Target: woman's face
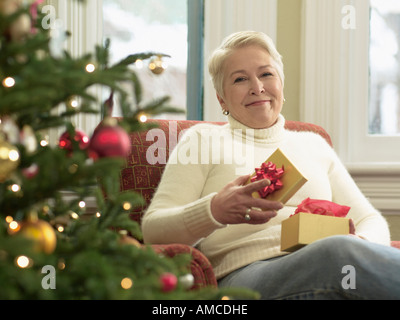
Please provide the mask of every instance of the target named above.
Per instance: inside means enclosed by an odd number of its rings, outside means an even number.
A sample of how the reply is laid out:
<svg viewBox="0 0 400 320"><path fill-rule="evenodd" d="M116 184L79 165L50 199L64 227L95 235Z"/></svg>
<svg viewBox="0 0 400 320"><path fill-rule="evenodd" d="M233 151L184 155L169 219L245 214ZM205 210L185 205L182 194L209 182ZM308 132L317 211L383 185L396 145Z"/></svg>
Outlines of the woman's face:
<svg viewBox="0 0 400 320"><path fill-rule="evenodd" d="M273 66L273 61L267 51L258 46L247 46L236 50L225 60L224 75L224 99L218 95L217 96L223 110L228 110L234 118L246 126L257 129L267 128L275 124L283 106L283 88L282 83L276 70Z"/></svg>

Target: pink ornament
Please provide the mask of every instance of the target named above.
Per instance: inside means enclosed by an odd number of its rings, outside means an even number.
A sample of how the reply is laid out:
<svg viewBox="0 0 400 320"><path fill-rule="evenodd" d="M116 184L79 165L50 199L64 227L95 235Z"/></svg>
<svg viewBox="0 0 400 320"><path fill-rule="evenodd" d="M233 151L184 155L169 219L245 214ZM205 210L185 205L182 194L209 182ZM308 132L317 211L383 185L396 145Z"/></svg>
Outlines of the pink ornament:
<svg viewBox="0 0 400 320"><path fill-rule="evenodd" d="M164 292L169 292L175 289L177 285L178 280L176 276L174 274L170 273L164 273L164 274L160 276L161 290Z"/></svg>
<svg viewBox="0 0 400 320"><path fill-rule="evenodd" d="M113 126L105 125L97 128L94 132L89 145L89 154L91 158L95 159L105 157L127 157L130 151L131 145L129 136L124 129L118 126Z"/></svg>

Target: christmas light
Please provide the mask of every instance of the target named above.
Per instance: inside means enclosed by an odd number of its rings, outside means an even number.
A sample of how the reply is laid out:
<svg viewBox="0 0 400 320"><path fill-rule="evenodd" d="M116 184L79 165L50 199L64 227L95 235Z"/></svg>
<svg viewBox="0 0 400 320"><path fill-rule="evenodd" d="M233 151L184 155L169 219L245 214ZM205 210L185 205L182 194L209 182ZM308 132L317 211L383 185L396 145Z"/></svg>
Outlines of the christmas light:
<svg viewBox="0 0 400 320"><path fill-rule="evenodd" d="M100 212L96 212L96 217L99 218L101 217L101 213Z"/></svg>
<svg viewBox="0 0 400 320"><path fill-rule="evenodd" d="M9 223L9 227L12 231L16 231L15 232L19 230L20 227L18 223L19 222L13 221Z"/></svg>
<svg viewBox="0 0 400 320"><path fill-rule="evenodd" d="M15 161L14 162L19 160L19 155L18 151L14 150L11 150L9 153L9 158L11 161Z"/></svg>
<svg viewBox="0 0 400 320"><path fill-rule="evenodd" d="M60 225L57 227L57 231L61 233L64 231L64 227Z"/></svg>
<svg viewBox="0 0 400 320"><path fill-rule="evenodd" d="M147 122L148 118L146 114L140 114L138 118L140 122L144 123Z"/></svg>
<svg viewBox="0 0 400 320"><path fill-rule="evenodd" d="M85 201L80 201L78 205L79 205L80 208L85 208L86 204Z"/></svg>
<svg viewBox="0 0 400 320"><path fill-rule="evenodd" d="M132 207L131 203L127 202L124 202L122 206L123 206L123 209L127 211L131 209Z"/></svg>
<svg viewBox="0 0 400 320"><path fill-rule="evenodd" d="M1 147L0 150L0 158L2 159L9 160L13 162L15 162L19 160L19 153L17 150L11 149L8 147Z"/></svg>
<svg viewBox="0 0 400 320"><path fill-rule="evenodd" d="M20 191L21 187L17 184L13 184L10 189L11 189L12 192L16 192Z"/></svg>
<svg viewBox="0 0 400 320"><path fill-rule="evenodd" d="M14 86L15 85L15 81L14 78L10 77L8 77L4 79L2 83L4 87L6 87L10 88Z"/></svg>
<svg viewBox="0 0 400 320"><path fill-rule="evenodd" d="M21 268L27 268L31 266L32 264L32 262L30 258L26 256L20 255L22 256L17 257L15 261L17 266Z"/></svg>
<svg viewBox="0 0 400 320"><path fill-rule="evenodd" d="M88 64L87 64L85 68L88 73L92 73L94 72L96 68L94 64L90 63Z"/></svg>
<svg viewBox="0 0 400 320"><path fill-rule="evenodd" d="M66 266L65 264L65 260L61 258L58 262L58 263L57 265L60 270L64 270Z"/></svg>
<svg viewBox="0 0 400 320"><path fill-rule="evenodd" d="M79 216L77 213L73 212L70 213L71 218L76 220L80 217Z"/></svg>
<svg viewBox="0 0 400 320"><path fill-rule="evenodd" d="M40 144L42 147L46 147L49 143L49 139L47 135L45 138L43 138L40 142Z"/></svg>
<svg viewBox="0 0 400 320"><path fill-rule="evenodd" d="M5 219L7 223L11 223L13 221L13 217L11 216L7 216Z"/></svg>
<svg viewBox="0 0 400 320"><path fill-rule="evenodd" d="M121 283L121 287L126 290L130 289L132 287L133 283L131 279L127 277L123 279L122 279Z"/></svg>
<svg viewBox="0 0 400 320"><path fill-rule="evenodd" d="M141 59L137 59L135 63L135 67L139 69L142 69L144 64L143 65L143 61Z"/></svg>

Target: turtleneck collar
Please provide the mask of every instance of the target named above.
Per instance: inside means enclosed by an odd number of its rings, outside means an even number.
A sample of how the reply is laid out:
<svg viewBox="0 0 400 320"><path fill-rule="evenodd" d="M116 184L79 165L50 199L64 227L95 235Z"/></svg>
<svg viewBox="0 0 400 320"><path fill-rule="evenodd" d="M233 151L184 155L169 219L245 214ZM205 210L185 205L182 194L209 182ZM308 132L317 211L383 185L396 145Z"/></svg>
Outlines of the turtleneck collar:
<svg viewBox="0 0 400 320"><path fill-rule="evenodd" d="M243 124L234 118L230 114L228 117L228 121L230 129L233 130L241 129L242 135L249 139L260 140L268 140L264 142L274 143L282 140L285 132L285 119L282 114L280 114L275 124L268 128L262 129L254 129Z"/></svg>

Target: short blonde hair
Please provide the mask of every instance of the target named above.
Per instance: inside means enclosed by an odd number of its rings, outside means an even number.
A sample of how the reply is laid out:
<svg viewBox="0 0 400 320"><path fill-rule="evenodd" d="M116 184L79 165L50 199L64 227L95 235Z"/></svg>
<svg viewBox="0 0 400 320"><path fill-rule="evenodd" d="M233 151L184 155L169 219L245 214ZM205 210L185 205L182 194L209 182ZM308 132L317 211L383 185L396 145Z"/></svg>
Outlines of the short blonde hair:
<svg viewBox="0 0 400 320"><path fill-rule="evenodd" d="M212 54L208 63L209 72L215 89L218 95L224 98L224 92L223 88L224 82L224 65L226 60L232 53L236 49L252 45L257 45L266 50L270 55L272 59L283 86L284 86L284 68L281 56L277 50L271 38L264 33L253 31L242 31L233 34L225 38L219 47Z"/></svg>

